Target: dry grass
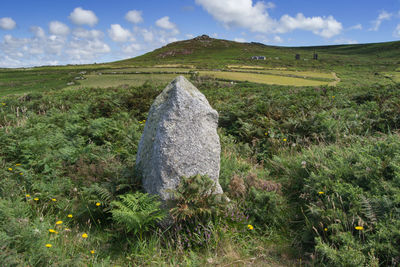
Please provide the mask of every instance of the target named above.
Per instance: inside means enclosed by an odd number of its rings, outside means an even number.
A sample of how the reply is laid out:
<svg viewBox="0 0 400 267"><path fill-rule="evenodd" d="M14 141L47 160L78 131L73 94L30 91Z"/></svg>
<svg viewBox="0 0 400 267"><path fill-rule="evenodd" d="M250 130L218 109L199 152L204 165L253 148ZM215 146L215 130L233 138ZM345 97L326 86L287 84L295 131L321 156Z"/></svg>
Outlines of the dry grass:
<svg viewBox="0 0 400 267"><path fill-rule="evenodd" d="M265 84L287 85L290 86L317 86L326 85L329 83L325 81L308 80L301 78L290 77L278 76L278 75L260 74L250 73L236 72L200 71L200 75L208 75L220 79L236 81L246 81Z"/></svg>
<svg viewBox="0 0 400 267"><path fill-rule="evenodd" d="M86 80L80 80L78 85L73 85L69 87L74 88L89 87L94 88L103 88L116 87L125 85L132 86L142 86L145 82L149 82L154 85L164 85L170 82L175 78L176 78L177 74L127 74L103 75L91 74L85 76Z"/></svg>
<svg viewBox="0 0 400 267"><path fill-rule="evenodd" d="M270 69L266 70L257 70L257 72L260 72L268 74L274 74L286 76L293 76L305 78L318 78L329 79L333 79L333 77L331 73L327 73L312 71L301 71L285 70ZM235 71L243 71L242 69L236 68L231 69Z"/></svg>

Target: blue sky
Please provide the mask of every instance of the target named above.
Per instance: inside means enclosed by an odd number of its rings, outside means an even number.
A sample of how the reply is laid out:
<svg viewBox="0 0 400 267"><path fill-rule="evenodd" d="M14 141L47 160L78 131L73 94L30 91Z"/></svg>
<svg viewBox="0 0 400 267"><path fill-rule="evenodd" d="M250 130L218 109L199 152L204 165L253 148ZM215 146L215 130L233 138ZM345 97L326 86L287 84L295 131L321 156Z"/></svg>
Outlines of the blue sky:
<svg viewBox="0 0 400 267"><path fill-rule="evenodd" d="M272 45L299 46L381 42L398 40L400 36L400 0L332 1L309 0L305 1L292 0L270 1L244 0L149 0L145 1L125 0L70 0L66 1L56 0L2 0L0 6L0 67L25 67L43 65L76 64L112 61L137 56L178 40L188 39L203 34L218 38L246 42L254 41Z"/></svg>

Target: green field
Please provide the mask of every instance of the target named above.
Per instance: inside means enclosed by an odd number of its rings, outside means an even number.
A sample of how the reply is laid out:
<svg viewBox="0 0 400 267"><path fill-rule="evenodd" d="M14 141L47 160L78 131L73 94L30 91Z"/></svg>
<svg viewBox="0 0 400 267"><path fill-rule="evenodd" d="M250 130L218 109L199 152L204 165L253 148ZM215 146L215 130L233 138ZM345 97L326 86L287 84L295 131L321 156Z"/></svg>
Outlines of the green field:
<svg viewBox="0 0 400 267"><path fill-rule="evenodd" d="M194 39L173 43L142 56L117 62L91 65L46 67L23 69L0 69L0 262L2 266L317 266L398 266L400 262L400 78L399 74L400 42L319 47L275 47L252 43L237 43L219 39L203 40ZM216 197L204 197L211 189L205 177L182 179L181 190L177 197L177 209L165 211L159 208L159 202L143 192L140 179L135 170L136 153L150 107L156 97L178 73L183 73L206 97L210 104L219 114L218 133L221 145L220 183L230 203ZM174 213L172 226L158 223L167 212ZM251 55L266 55L266 61L251 61ZM320 60L310 60L314 51L318 51ZM302 60L294 60L295 53L300 53Z"/></svg>

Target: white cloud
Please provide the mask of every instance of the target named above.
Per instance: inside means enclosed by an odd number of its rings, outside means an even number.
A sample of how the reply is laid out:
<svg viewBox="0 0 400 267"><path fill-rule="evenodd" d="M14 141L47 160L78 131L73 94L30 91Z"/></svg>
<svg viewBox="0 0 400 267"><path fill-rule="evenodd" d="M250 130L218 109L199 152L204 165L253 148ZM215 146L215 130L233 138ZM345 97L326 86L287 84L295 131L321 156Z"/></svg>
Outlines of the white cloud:
<svg viewBox="0 0 400 267"><path fill-rule="evenodd" d="M80 7L76 7L73 12L71 12L69 17L72 22L77 25L87 25L92 26L92 27L98 23L98 19L94 12L90 10L84 10L84 9Z"/></svg>
<svg viewBox="0 0 400 267"><path fill-rule="evenodd" d="M126 42L133 39L133 37L131 33L128 29L123 28L121 25L117 24L113 24L109 27L111 27L108 31L108 33L111 39L116 42Z"/></svg>
<svg viewBox="0 0 400 267"><path fill-rule="evenodd" d="M12 18L8 17L2 17L4 18L0 18L0 28L4 30L11 30L15 28L16 27L16 23Z"/></svg>
<svg viewBox="0 0 400 267"><path fill-rule="evenodd" d="M265 8L268 9L273 9L277 6L272 2L268 2L265 4Z"/></svg>
<svg viewBox="0 0 400 267"><path fill-rule="evenodd" d="M350 27L346 30L362 30L363 29L362 24L357 24L355 25Z"/></svg>
<svg viewBox="0 0 400 267"><path fill-rule="evenodd" d="M45 31L40 27L36 26L32 26L30 29L30 31L36 36L34 37L41 38L45 38L46 36Z"/></svg>
<svg viewBox="0 0 400 267"><path fill-rule="evenodd" d="M273 41L275 43L282 43L283 41L283 39L279 36L274 36Z"/></svg>
<svg viewBox="0 0 400 267"><path fill-rule="evenodd" d="M145 42L149 43L154 41L154 36L153 32L146 29L143 29L142 31L142 35Z"/></svg>
<svg viewBox="0 0 400 267"><path fill-rule="evenodd" d="M400 38L400 24L398 24L394 32L393 31L393 36L399 38Z"/></svg>
<svg viewBox="0 0 400 267"><path fill-rule="evenodd" d="M336 44L358 44L358 42L359 41L350 39L342 38L341 39L337 39L333 42Z"/></svg>
<svg viewBox="0 0 400 267"><path fill-rule="evenodd" d="M68 26L61 22L57 21L53 21L49 23L49 32L52 34L56 35L60 35L65 36L69 34L70 30Z"/></svg>
<svg viewBox="0 0 400 267"><path fill-rule="evenodd" d="M378 31L382 22L386 20L390 20L393 15L392 13L389 13L384 10L382 10L379 14L377 19L373 21L372 22L372 27L368 30L373 31Z"/></svg>
<svg viewBox="0 0 400 267"><path fill-rule="evenodd" d="M165 16L157 20L155 24L159 27L166 30L170 30L172 32L176 35L179 34L179 31L176 25L177 24L172 23L169 19L171 19L167 16Z"/></svg>
<svg viewBox="0 0 400 267"><path fill-rule="evenodd" d="M77 28L73 30L72 35L75 37L85 39L101 39L104 37L104 33L102 31L98 30L87 30L83 28Z"/></svg>
<svg viewBox="0 0 400 267"><path fill-rule="evenodd" d="M125 19L130 22L136 24L143 22L142 13L142 11L134 10L132 10L126 13L128 14L125 15Z"/></svg>
<svg viewBox="0 0 400 267"><path fill-rule="evenodd" d="M244 43L247 41L243 38L234 38L235 43L236 42Z"/></svg>
<svg viewBox="0 0 400 267"><path fill-rule="evenodd" d="M338 34L342 31L342 24L335 20L333 16L323 17L306 17L300 13L293 17L288 15L284 15L278 20L270 17L267 9L273 6L260 1L253 4L253 0L230 0L229 2L222 0L195 0L195 2L201 6L218 21L228 28L233 27L239 27L246 28L253 32L268 33L284 33L299 29L313 32L315 34L327 38L329 38Z"/></svg>
<svg viewBox="0 0 400 267"><path fill-rule="evenodd" d="M334 36L339 34L342 30L342 24L335 20L332 16L324 17L305 17L302 13L298 13L295 18L288 15L283 15L280 20L276 32L280 33L284 33L299 29L313 32L315 34L321 36L325 38L330 38Z"/></svg>
<svg viewBox="0 0 400 267"><path fill-rule="evenodd" d="M130 55L133 54L137 54L138 51L142 49L141 45L134 43L131 44L123 46L121 50L126 54Z"/></svg>

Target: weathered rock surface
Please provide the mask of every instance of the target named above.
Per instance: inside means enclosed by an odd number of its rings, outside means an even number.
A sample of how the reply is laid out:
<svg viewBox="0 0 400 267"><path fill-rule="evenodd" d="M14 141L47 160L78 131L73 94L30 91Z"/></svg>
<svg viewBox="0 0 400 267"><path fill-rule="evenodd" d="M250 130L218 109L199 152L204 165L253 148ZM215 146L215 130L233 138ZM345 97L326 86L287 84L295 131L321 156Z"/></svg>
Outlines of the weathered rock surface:
<svg viewBox="0 0 400 267"><path fill-rule="evenodd" d="M142 178L144 188L148 193L160 195L161 199L166 200L172 199L171 191L177 187L181 177L189 177L197 174L208 175L215 183L215 194L223 193L218 181L220 168L220 144L217 132L218 114L216 110L212 109L204 95L183 76L179 76L169 84L155 100L150 109L142 137L139 144L136 162L136 167Z"/></svg>

